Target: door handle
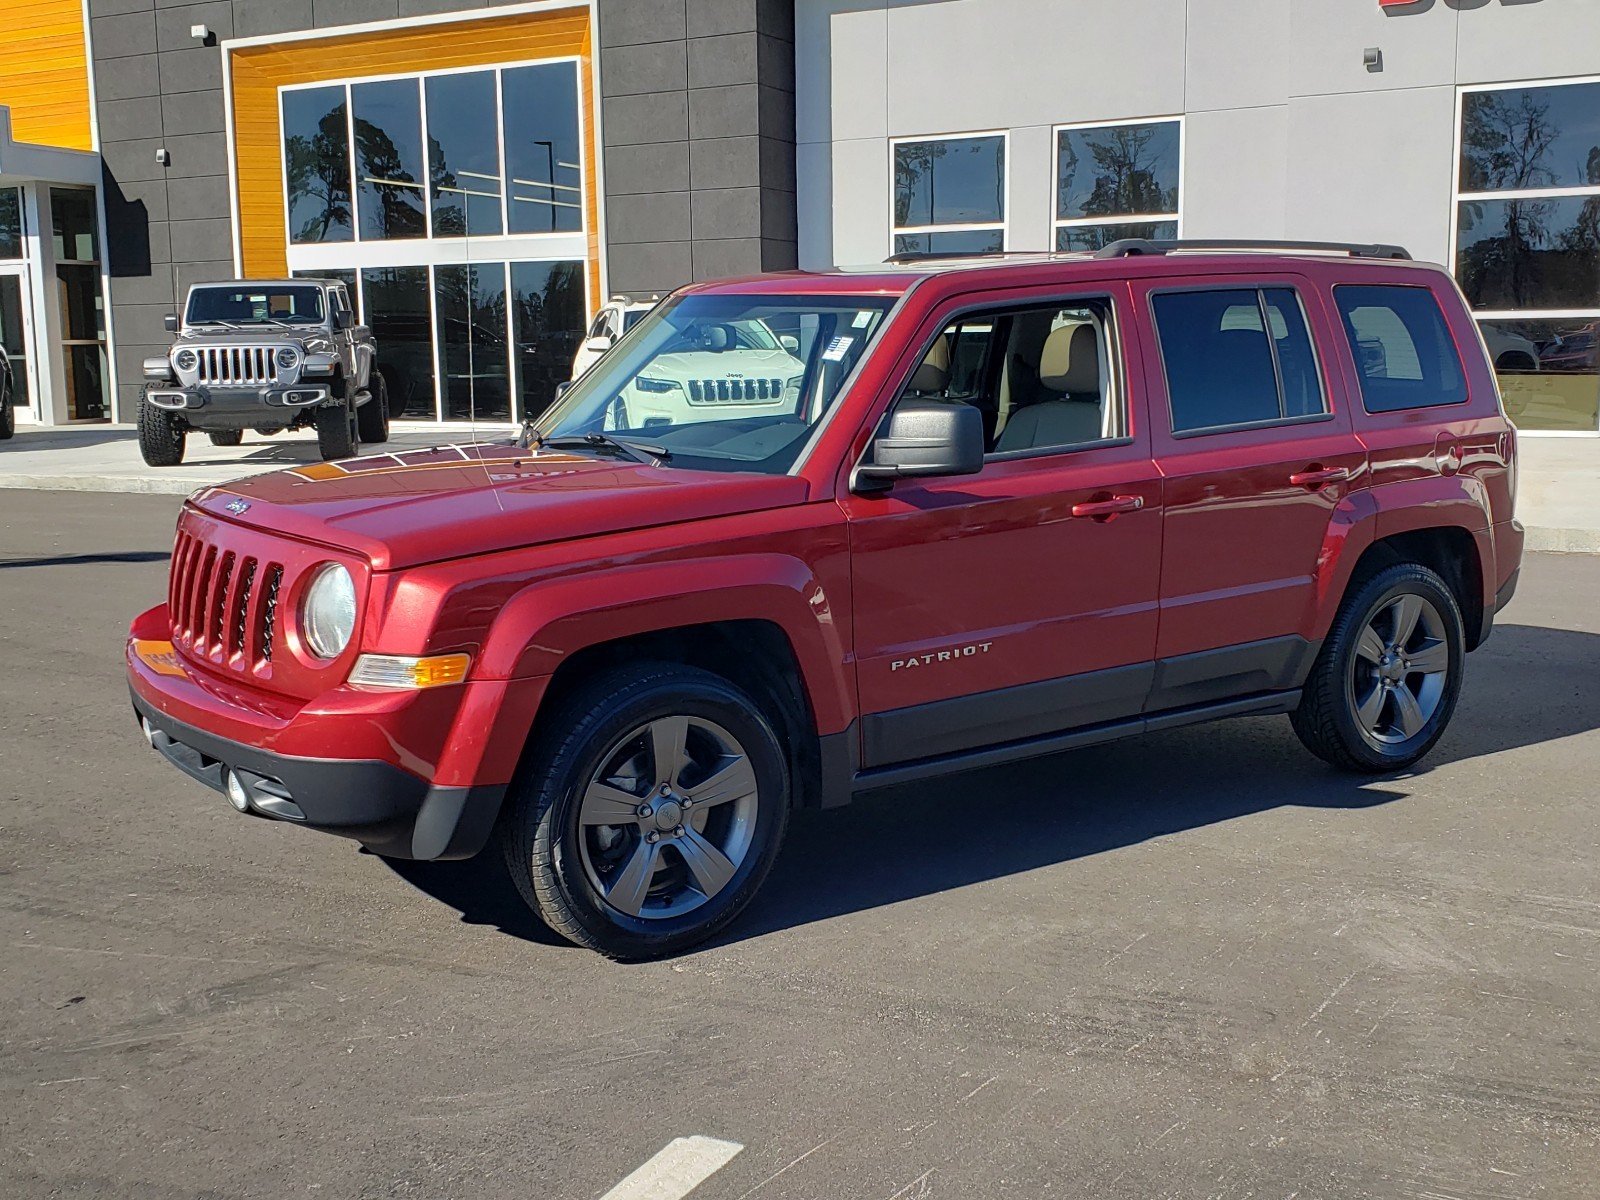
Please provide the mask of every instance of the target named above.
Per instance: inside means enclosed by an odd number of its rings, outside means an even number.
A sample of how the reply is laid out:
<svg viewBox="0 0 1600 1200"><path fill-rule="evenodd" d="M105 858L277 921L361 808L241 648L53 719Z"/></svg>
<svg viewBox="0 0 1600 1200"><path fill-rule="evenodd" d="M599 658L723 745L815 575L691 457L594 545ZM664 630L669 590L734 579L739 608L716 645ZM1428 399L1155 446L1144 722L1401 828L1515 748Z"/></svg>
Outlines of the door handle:
<svg viewBox="0 0 1600 1200"><path fill-rule="evenodd" d="M1288 478L1291 485L1312 488L1319 488L1330 483L1349 481L1350 475L1349 469L1342 467L1332 468L1313 468L1293 474Z"/></svg>
<svg viewBox="0 0 1600 1200"><path fill-rule="evenodd" d="M1137 511L1143 508L1144 500L1142 496L1134 495L1119 495L1103 500L1091 501L1074 504L1071 509L1072 518L1108 519L1116 514Z"/></svg>

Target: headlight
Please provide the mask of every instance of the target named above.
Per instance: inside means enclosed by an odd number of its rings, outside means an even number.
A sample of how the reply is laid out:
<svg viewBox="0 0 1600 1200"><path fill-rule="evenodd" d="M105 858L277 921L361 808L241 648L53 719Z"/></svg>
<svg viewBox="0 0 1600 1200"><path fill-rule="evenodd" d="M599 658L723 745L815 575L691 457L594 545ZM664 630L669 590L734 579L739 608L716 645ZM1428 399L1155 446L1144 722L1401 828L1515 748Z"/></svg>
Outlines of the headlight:
<svg viewBox="0 0 1600 1200"><path fill-rule="evenodd" d="M188 371L194 369L197 363L197 356L194 350L183 349L178 351L174 357L174 363L179 370Z"/></svg>
<svg viewBox="0 0 1600 1200"><path fill-rule="evenodd" d="M636 386L640 391L656 393L663 393L680 390L680 385L673 381L640 376L635 379Z"/></svg>
<svg viewBox="0 0 1600 1200"><path fill-rule="evenodd" d="M356 615L356 597L352 579L345 567L335 563L327 563L320 567L305 594L301 612L301 628L307 644L313 653L323 659L334 659L347 648L353 635Z"/></svg>
<svg viewBox="0 0 1600 1200"><path fill-rule="evenodd" d="M290 347L285 347L277 350L277 361L280 367L287 368L293 368L298 361L298 354L296 350Z"/></svg>

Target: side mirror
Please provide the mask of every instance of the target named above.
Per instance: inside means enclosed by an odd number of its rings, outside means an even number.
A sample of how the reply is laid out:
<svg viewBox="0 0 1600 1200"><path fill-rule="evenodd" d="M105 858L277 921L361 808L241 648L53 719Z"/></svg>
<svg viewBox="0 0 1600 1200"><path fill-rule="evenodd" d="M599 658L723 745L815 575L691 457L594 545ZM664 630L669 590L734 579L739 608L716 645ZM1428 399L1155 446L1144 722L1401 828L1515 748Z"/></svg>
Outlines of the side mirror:
<svg viewBox="0 0 1600 1200"><path fill-rule="evenodd" d="M607 335L601 335L587 339L583 345L588 352L600 354L610 350L613 344L613 339Z"/></svg>
<svg viewBox="0 0 1600 1200"><path fill-rule="evenodd" d="M560 401L573 384L573 380L567 380L556 383L553 395L552 403Z"/></svg>
<svg viewBox="0 0 1600 1200"><path fill-rule="evenodd" d="M354 315L348 310L338 309L333 312L333 323L336 330L346 331L352 328L354 323Z"/></svg>
<svg viewBox="0 0 1600 1200"><path fill-rule="evenodd" d="M900 478L978 474L984 465L985 438L980 411L967 404L921 399L902 399L892 411L886 429L873 440L866 457L855 469L851 486L858 491L880 490Z"/></svg>
<svg viewBox="0 0 1600 1200"><path fill-rule="evenodd" d="M781 348L792 355L797 354L799 350L799 341L796 336L789 334L782 334L777 338Z"/></svg>
<svg viewBox="0 0 1600 1200"><path fill-rule="evenodd" d="M180 328L180 323L177 314L173 313L169 313L164 316L163 321L163 325L166 332L171 333L177 333Z"/></svg>

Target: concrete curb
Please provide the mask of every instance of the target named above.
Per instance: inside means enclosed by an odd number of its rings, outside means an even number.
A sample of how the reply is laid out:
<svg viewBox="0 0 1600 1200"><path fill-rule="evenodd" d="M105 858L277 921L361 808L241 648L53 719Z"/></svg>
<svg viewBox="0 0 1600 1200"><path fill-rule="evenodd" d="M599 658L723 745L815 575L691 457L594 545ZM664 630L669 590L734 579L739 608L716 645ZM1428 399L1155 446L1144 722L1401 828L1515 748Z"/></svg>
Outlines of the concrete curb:
<svg viewBox="0 0 1600 1200"><path fill-rule="evenodd" d="M152 494L187 496L198 489L226 481L196 480L177 478L159 478L70 475L10 475L0 474L0 489Z"/></svg>
<svg viewBox="0 0 1600 1200"><path fill-rule="evenodd" d="M1585 554L1600 554L1600 529L1549 528L1543 527L1526 527L1525 532L1525 550L1534 551Z"/></svg>

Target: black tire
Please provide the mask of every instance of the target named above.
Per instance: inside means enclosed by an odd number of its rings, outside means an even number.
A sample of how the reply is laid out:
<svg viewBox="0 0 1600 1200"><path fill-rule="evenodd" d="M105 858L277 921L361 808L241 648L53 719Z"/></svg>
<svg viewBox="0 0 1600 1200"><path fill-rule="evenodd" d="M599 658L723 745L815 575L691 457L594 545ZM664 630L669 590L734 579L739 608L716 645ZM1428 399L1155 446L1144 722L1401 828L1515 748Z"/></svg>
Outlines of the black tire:
<svg viewBox="0 0 1600 1200"><path fill-rule="evenodd" d="M347 402L326 404L315 410L315 420L320 456L324 461L351 457L355 454L357 443L355 418Z"/></svg>
<svg viewBox="0 0 1600 1200"><path fill-rule="evenodd" d="M147 397L141 395L137 407L137 425L139 446L144 463L151 466L174 466L180 464L184 456L186 432L173 413L160 409L149 403Z"/></svg>
<svg viewBox="0 0 1600 1200"><path fill-rule="evenodd" d="M8 440L13 437L15 430L15 418L11 388L0 379L0 440Z"/></svg>
<svg viewBox="0 0 1600 1200"><path fill-rule="evenodd" d="M786 760L769 721L755 701L725 679L703 670L671 664L647 664L609 670L591 680L570 697L544 729L502 815L497 834L509 873L526 903L551 928L574 943L619 960L642 960L675 954L716 934L742 911L768 874L787 828L790 788ZM750 833L737 865L717 892L689 886L689 860L674 846L672 833L660 834L659 871L646 875L647 884L665 875L658 903L684 898L699 906L675 915L648 915L649 898L641 906L641 915L631 915L613 906L595 880L605 863L596 865L586 838L613 835L619 839L611 876L613 884L639 847L649 820L619 830L580 823L580 803L593 778L629 739L648 730L654 721L681 719L709 723L730 735L744 755L755 786L748 798ZM715 840L713 822L734 820L735 804L725 803L696 814L706 836ZM646 777L640 777L638 799L668 807ZM692 783L679 791L686 797L695 790ZM691 727L686 744L698 736Z"/></svg>
<svg viewBox="0 0 1600 1200"><path fill-rule="evenodd" d="M1290 716L1302 744L1325 761L1344 770L1368 773L1392 772L1412 765L1432 749L1447 727L1460 693L1465 655L1464 625L1458 603L1446 582L1437 573L1417 563L1396 563L1359 582L1346 596L1304 686L1300 706ZM1407 737L1397 701L1378 697L1376 710L1383 732L1368 728L1361 718L1360 688L1369 699L1376 694L1370 688L1407 689L1408 696L1425 690L1429 676L1405 673L1412 656L1425 654L1444 665L1444 676L1429 702L1431 709ZM1359 648L1370 625L1381 624L1404 596L1425 602L1427 615L1415 623L1411 644L1427 643L1432 648L1408 650L1384 644L1384 669ZM1427 623L1437 618L1439 638L1423 638ZM1384 682L1383 670L1400 673L1398 681ZM1373 631L1377 642L1384 643L1383 635Z"/></svg>
<svg viewBox="0 0 1600 1200"><path fill-rule="evenodd" d="M212 431L207 434L212 446L225 447L235 447L241 444L243 435L241 430L231 430L227 431Z"/></svg>
<svg viewBox="0 0 1600 1200"><path fill-rule="evenodd" d="M389 436L389 407L387 385L383 377L375 367L370 374L370 399L357 410L357 424L360 440L365 443L378 444L386 442Z"/></svg>

